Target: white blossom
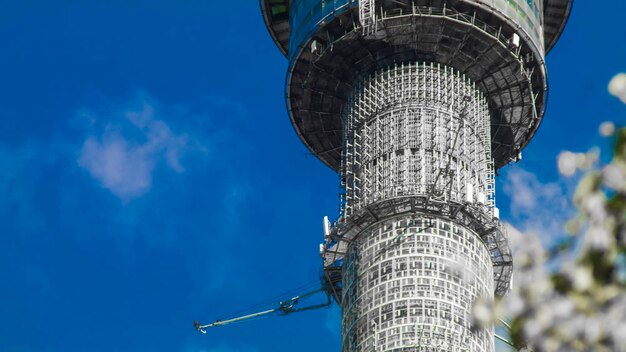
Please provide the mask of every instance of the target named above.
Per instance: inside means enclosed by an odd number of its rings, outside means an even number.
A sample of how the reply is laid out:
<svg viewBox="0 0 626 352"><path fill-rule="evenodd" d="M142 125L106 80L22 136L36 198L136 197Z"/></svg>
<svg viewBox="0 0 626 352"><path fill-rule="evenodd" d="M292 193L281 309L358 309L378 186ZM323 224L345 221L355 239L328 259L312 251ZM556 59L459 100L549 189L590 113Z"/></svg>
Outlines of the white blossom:
<svg viewBox="0 0 626 352"><path fill-rule="evenodd" d="M604 137L609 137L615 134L615 124L607 121L602 123L599 128L600 135Z"/></svg>
<svg viewBox="0 0 626 352"><path fill-rule="evenodd" d="M573 285L576 290L580 291L584 291L590 288L593 282L592 274L589 268L582 266L570 261L563 264L561 271L569 278Z"/></svg>
<svg viewBox="0 0 626 352"><path fill-rule="evenodd" d="M526 308L526 304L524 300L519 293L515 291L509 294L504 302L504 310L506 314L510 315L515 316L519 315L524 312Z"/></svg>
<svg viewBox="0 0 626 352"><path fill-rule="evenodd" d="M614 190L626 191L626 167L623 165L611 164L606 166L603 170L602 174L603 180L606 186Z"/></svg>
<svg viewBox="0 0 626 352"><path fill-rule="evenodd" d="M626 73L620 73L613 78L610 82L608 88L610 94L618 98L623 102L626 103Z"/></svg>
<svg viewBox="0 0 626 352"><path fill-rule="evenodd" d="M586 232L585 239L585 245L589 246L589 248L597 250L601 250L605 251L614 245L614 239L606 228L597 226L593 226Z"/></svg>
<svg viewBox="0 0 626 352"><path fill-rule="evenodd" d="M547 251L536 234L522 234L511 226L507 226L513 257L515 274L511 292L497 302L491 313L505 315L511 320L513 341L524 343L517 347L519 351L566 352L573 351L626 352L626 253L626 188L626 156L617 151L608 165L602 166L597 148L587 153L564 152L559 155L558 166L560 173L567 177L581 170L585 174L579 183L573 199L579 214L567 224L568 233L583 236L582 245L570 246L569 251L576 251L577 258L552 260L548 269L548 259L555 259L555 251ZM626 72L616 76L609 85L609 92L626 103ZM600 134L605 137L616 136L620 144L626 144L626 128L618 132L614 124L605 121L600 127ZM491 306L483 302L475 308L476 319L485 324L496 320L487 316L485 310Z"/></svg>
<svg viewBox="0 0 626 352"><path fill-rule="evenodd" d="M569 151L565 151L560 154L558 158L558 168L560 173L564 176L568 177L573 175L578 167L578 155Z"/></svg>
<svg viewBox="0 0 626 352"><path fill-rule="evenodd" d="M606 209L605 205L606 199L601 193L596 192L588 196L584 199L582 204L582 208L588 215L591 221L594 221L600 223L606 219L607 215Z"/></svg>

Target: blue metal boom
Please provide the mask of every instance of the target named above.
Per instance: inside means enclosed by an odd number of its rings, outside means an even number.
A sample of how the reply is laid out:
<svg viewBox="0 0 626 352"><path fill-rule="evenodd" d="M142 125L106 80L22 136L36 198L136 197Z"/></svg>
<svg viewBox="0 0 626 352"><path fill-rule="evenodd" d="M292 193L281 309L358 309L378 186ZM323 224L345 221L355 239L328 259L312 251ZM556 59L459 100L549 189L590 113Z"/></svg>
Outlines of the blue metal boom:
<svg viewBox="0 0 626 352"><path fill-rule="evenodd" d="M270 315L276 313L282 316L293 313L306 311L329 307L332 303L331 296L324 288L319 289L295 296L287 300L278 302L277 306L274 308L245 315L239 316L234 318L223 320L218 320L212 323L203 325L194 320L194 326L200 333L206 333L206 329L208 328L226 325L251 319ZM296 307L300 302L302 300L320 292L324 292L327 297L327 301L323 303L301 307Z"/></svg>

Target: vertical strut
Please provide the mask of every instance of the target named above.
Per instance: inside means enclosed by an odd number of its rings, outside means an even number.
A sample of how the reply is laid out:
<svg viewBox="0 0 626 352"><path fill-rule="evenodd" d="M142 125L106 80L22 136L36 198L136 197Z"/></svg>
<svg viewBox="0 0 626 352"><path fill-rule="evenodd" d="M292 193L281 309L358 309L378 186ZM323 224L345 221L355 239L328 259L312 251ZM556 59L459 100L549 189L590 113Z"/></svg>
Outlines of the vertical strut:
<svg viewBox="0 0 626 352"><path fill-rule="evenodd" d="M359 0L359 19L361 23L364 37L365 36L369 35L376 31L376 21L375 4L375 0Z"/></svg>

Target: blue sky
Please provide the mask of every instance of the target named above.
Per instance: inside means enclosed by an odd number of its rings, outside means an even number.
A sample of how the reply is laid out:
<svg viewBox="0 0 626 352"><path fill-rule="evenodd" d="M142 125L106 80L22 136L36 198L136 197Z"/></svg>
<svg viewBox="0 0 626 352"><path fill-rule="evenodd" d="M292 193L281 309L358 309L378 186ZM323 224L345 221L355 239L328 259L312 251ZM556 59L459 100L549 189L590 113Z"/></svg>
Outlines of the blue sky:
<svg viewBox="0 0 626 352"><path fill-rule="evenodd" d="M249 322L198 334L192 328L193 319L209 322L317 279L320 264L317 247L322 238L321 220L324 215L337 216L338 176L306 152L289 123L283 93L286 62L266 32L256 0L235 2L138 0L80 1L4 1L0 19L0 352L137 351L236 352L340 350L339 313L337 308ZM526 230L557 232L570 207L566 203L572 182L559 180L555 160L562 149L581 151L605 142L597 134L597 126L606 119L624 123L626 108L605 92L608 82L615 73L626 71L626 27L622 26L626 3L612 0L608 10L590 1L578 0L567 30L549 58L550 100L546 118L520 164L504 169L498 182L498 202L503 218Z"/></svg>

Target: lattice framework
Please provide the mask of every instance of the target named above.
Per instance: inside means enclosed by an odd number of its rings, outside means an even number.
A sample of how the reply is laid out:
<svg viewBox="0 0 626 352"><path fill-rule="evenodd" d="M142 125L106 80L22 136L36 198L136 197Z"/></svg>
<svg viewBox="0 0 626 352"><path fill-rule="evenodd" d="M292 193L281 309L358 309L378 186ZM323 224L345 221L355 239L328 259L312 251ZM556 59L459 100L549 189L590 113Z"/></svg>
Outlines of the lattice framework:
<svg viewBox="0 0 626 352"><path fill-rule="evenodd" d="M485 204L491 209L495 206L494 166L491 157L490 122L487 101L479 90L457 71L441 65L423 63L419 64L402 64L375 74L356 87L356 93L349 100L344 117L344 138L342 174L342 184L345 190L342 201L341 213L347 218L356 210L383 199L401 196L427 194L438 199L462 202L476 196L478 203Z"/></svg>

